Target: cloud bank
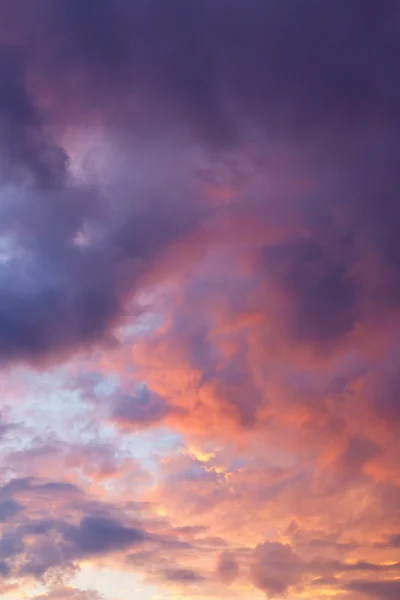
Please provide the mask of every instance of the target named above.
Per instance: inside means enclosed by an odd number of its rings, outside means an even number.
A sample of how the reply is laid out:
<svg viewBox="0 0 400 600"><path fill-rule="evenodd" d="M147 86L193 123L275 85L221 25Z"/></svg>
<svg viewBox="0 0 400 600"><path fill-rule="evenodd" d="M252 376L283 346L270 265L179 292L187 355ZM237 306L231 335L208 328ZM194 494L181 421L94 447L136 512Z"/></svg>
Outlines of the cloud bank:
<svg viewBox="0 0 400 600"><path fill-rule="evenodd" d="M131 577L138 598L157 592L189 598L322 598L391 600L399 595L399 388L400 245L399 236L400 86L398 82L400 11L393 0L299 0L168 0L3 0L0 9L0 352L1 379L0 593L36 598L95 599L130 594L122 582Z"/></svg>

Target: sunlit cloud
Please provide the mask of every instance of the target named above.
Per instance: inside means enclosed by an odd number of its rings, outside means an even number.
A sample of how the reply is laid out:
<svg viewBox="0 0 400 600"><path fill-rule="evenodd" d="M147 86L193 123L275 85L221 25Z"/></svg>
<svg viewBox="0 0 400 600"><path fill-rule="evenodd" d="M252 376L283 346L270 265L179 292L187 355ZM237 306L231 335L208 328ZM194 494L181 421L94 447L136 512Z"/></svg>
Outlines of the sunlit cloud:
<svg viewBox="0 0 400 600"><path fill-rule="evenodd" d="M315 1L215 1L36 0L26 3L4 0L0 8L0 519L0 595L8 600L148 600L181 599L397 600L400 593L399 349L400 315L398 166L400 116L398 83L400 11L391 0L338 1L324 5Z"/></svg>

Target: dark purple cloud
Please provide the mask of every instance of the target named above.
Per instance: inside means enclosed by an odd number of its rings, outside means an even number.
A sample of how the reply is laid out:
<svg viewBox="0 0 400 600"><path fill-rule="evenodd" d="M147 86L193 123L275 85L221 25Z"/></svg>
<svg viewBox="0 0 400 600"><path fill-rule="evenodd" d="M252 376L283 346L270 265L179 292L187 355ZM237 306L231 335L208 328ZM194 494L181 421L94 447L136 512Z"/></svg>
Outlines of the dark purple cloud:
<svg viewBox="0 0 400 600"><path fill-rule="evenodd" d="M120 550L143 542L146 538L145 533L138 529L126 526L111 518L103 517L88 516L81 521L78 527L70 527L66 533L66 539L71 542L83 556L88 555L103 554L111 551Z"/></svg>
<svg viewBox="0 0 400 600"><path fill-rule="evenodd" d="M146 100L160 113L162 105L166 116L188 121L194 129L212 136L229 132L237 128L237 114L259 121L274 133L286 127L292 134L315 135L321 127L333 130L338 123L342 126L357 125L373 117L398 121L399 86L388 74L395 68L399 45L397 34L398 10L394 2L386 0L378 10L372 1L329 2L323 9L316 0L309 0L295 6L287 0L265 3L260 0L253 0L246 6L239 0L218 3L175 0L166 6L161 0L131 3L126 0L91 2L40 3L43 25L48 27L55 54L47 59L47 66L64 65L84 72L84 82L104 91L105 81L113 83L111 94L132 89L141 104Z"/></svg>
<svg viewBox="0 0 400 600"><path fill-rule="evenodd" d="M0 139L1 143L0 158L0 170L2 182L27 181L44 189L53 188L59 188L63 184L67 170L67 156L63 149L46 134L42 117L35 106L34 101L26 87L26 65L24 55L11 47L0 46L0 74L1 78L0 95Z"/></svg>
<svg viewBox="0 0 400 600"><path fill-rule="evenodd" d="M293 304L287 318L288 331L297 339L330 345L350 333L360 320L375 319L381 311L397 310L400 302L397 179L400 86L396 74L400 52L398 4L390 0L377 4L369 0L333 1L324 4L311 0L294 5L289 0L200 2L104 0L69 0L32 2L29 10L18 11L13 2L2 2L0 36L3 43L0 53L0 131L3 183L10 184L0 208L12 258L0 265L0 360L5 361L63 355L66 351L100 341L124 312L124 298L136 290L140 279L171 244L199 226L198 213L189 192L182 201L158 172L157 163L141 190L132 190L127 180L113 191L114 211L105 209L100 188L85 189L73 182L61 136L69 126L82 127L94 116L125 151L128 163L132 144L169 135L185 144L204 144L211 156L226 160L232 151L240 152L243 141L253 138L262 153L267 146L287 144L310 157L319 191L295 208L302 216L299 226L308 233L309 240L290 240L264 251L267 272ZM359 240L367 236L382 267L378 280L369 286L360 271ZM96 241L86 247L72 242L88 223L98 233ZM269 221L268 201L258 203L259 220Z"/></svg>
<svg viewBox="0 0 400 600"><path fill-rule="evenodd" d="M111 505L93 501L74 485L55 482L39 482L34 479L20 479L11 481L0 489L1 504L4 508L2 534L0 540L0 560L4 574L8 576L31 576L42 578L52 569L64 571L72 568L77 561L83 558L100 556L130 548L144 543L148 534L141 529L129 525L121 512ZM78 518L72 519L67 515L76 514ZM63 511L62 506L67 506L67 512Z"/></svg>
<svg viewBox="0 0 400 600"><path fill-rule="evenodd" d="M358 592L366 598L373 598L379 600L397 600L400 593L400 580L384 581L376 581L370 580L368 581L356 580L351 582L346 588L348 590Z"/></svg>
<svg viewBox="0 0 400 600"><path fill-rule="evenodd" d="M299 239L266 248L263 254L263 262L271 280L294 304L289 310L289 326L291 335L295 338L308 339L321 343L334 341L341 338L353 328L356 318L355 309L357 301L357 286L351 279L348 271L350 262L348 252L341 253L329 246L324 248L324 243L309 239ZM339 247L346 244L346 242L338 240Z"/></svg>
<svg viewBox="0 0 400 600"><path fill-rule="evenodd" d="M112 418L116 420L122 427L144 427L156 424L163 421L167 415L171 413L172 409L166 400L157 394L144 387L138 393L130 395L126 394L119 394L110 401L112 405Z"/></svg>

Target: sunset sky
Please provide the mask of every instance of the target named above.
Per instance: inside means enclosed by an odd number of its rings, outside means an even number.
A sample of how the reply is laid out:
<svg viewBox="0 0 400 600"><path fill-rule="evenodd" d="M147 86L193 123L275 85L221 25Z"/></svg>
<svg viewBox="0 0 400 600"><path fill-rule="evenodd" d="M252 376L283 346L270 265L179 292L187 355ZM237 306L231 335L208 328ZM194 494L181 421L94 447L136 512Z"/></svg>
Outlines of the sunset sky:
<svg viewBox="0 0 400 600"><path fill-rule="evenodd" d="M0 0L0 598L11 600L400 600L400 2L396 0Z"/></svg>

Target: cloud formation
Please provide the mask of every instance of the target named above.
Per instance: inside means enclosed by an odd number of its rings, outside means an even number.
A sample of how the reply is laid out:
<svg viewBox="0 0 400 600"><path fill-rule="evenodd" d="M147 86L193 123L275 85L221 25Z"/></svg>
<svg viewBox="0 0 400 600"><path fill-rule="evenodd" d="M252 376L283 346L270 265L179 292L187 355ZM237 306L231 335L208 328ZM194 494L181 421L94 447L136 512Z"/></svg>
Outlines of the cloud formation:
<svg viewBox="0 0 400 600"><path fill-rule="evenodd" d="M299 206L296 198L287 199L287 210L298 213L298 234L275 245L261 244L259 269L289 305L285 318L290 336L329 345L349 334L359 324L397 306L395 276L396 235L395 169L398 90L392 72L398 51L396 6L388 1L377 15L373 2L334 3L322 11L316 2L308 1L295 8L289 2L255 3L251 10L239 2L230 3L228 10L223 4L174 1L167 9L162 2L111 3L103 0L94 7L88 2L35 3L36 15L26 23L7 2L3 5L2 104L7 174L15 173L3 207L11 257L2 267L4 359L31 358L100 338L122 313L125 294L135 290L137 279L167 247L200 225L193 191L181 189L184 174L190 178L201 165L188 163L189 173L176 173L178 188L166 190L158 163L164 156L152 155L145 181L136 190L129 172L129 150L154 136L149 119L180 144L205 144L223 162L242 156L242 147L254 138L261 154L286 145L310 160L316 188ZM90 107L111 139L118 140L125 155L115 167L118 183L111 192L113 207L104 208L104 186L73 181L69 165L71 158L61 144L67 127L82 127ZM262 190L254 206L246 196L239 199L257 219L273 219L274 204ZM378 281L370 281L358 249L367 235L373 260L381 264ZM87 226L95 230L92 243L75 243ZM241 176L234 162L227 166L232 176ZM209 178L217 176L218 166L210 166ZM371 63L359 48L370 48Z"/></svg>
<svg viewBox="0 0 400 600"><path fill-rule="evenodd" d="M399 384L400 248L399 235L400 87L397 74L400 55L400 10L394 0L301 0L200 0L3 0L0 9L0 426L0 593L34 598L97 599L116 594L126 600L125 576L132 577L138 598L153 594L224 599L287 597L391 600L398 596L400 499Z"/></svg>

